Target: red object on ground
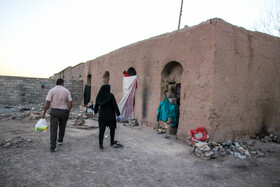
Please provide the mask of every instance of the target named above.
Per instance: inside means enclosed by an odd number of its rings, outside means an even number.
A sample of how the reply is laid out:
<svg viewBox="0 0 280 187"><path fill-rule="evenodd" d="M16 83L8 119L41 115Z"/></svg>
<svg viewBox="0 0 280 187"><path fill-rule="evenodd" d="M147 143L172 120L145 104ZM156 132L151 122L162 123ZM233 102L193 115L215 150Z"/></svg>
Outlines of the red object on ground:
<svg viewBox="0 0 280 187"><path fill-rule="evenodd" d="M190 130L189 133L191 137L192 142L193 141L195 140L202 141L206 141L207 139L207 133L204 128L205 127L200 126L202 127L199 127L195 130ZM195 137L195 133L196 134L198 133L202 133L203 135L203 137L198 139Z"/></svg>

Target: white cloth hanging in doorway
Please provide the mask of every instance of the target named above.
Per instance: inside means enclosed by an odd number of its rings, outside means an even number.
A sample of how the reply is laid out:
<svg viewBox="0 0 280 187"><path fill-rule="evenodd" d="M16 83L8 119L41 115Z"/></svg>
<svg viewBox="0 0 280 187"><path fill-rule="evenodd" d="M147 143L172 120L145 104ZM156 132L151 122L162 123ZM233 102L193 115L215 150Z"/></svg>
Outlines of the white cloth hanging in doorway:
<svg viewBox="0 0 280 187"><path fill-rule="evenodd" d="M133 76L127 77L123 77L123 95L122 99L118 105L121 115L120 114L120 118L123 122L125 120L134 119L134 115L133 110L134 106L134 98L136 85L137 79L137 75Z"/></svg>

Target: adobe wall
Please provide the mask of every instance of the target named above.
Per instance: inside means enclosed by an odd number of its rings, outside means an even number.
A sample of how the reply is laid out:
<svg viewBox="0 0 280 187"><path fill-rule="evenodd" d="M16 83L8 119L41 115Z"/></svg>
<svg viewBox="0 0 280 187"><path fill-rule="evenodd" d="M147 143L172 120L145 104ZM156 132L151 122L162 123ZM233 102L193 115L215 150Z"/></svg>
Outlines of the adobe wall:
<svg viewBox="0 0 280 187"><path fill-rule="evenodd" d="M71 68L72 72L70 81L71 80L82 80L82 76L84 71L84 63L81 63Z"/></svg>
<svg viewBox="0 0 280 187"><path fill-rule="evenodd" d="M67 68L58 73L54 74L52 77L52 79L56 79L61 78L65 80L81 80L82 78L82 77L84 70L84 63L81 63L77 65L76 66Z"/></svg>
<svg viewBox="0 0 280 187"><path fill-rule="evenodd" d="M118 103L121 99L122 95L122 87L123 71L131 67L136 70L138 77L137 82L135 110L135 116L140 124L145 125L150 125L154 126L157 124L156 119L159 105L161 101L161 74L165 66L169 63L175 61L181 64L183 69L181 80L181 97L180 116L178 135L180 139L185 140L189 130L201 126L209 127L208 119L210 114L210 109L213 103L213 81L214 77L213 72L215 53L215 28L209 21L198 26L177 31L159 36L130 45L117 50L93 60L89 61L85 64L83 80L85 85L88 75L92 74L92 93L91 91L92 100L95 100L97 94L103 82L103 76L107 70L111 76L109 82L111 85L112 91L115 95Z"/></svg>
<svg viewBox="0 0 280 187"><path fill-rule="evenodd" d="M53 79L48 79L32 78L20 77L4 76L0 76L0 104L12 105L36 103L45 103L45 99L48 92L51 88L55 86L57 80ZM71 93L74 105L80 105L82 98L82 91L83 81L71 80L65 80L65 86ZM45 86L43 89L41 86L42 82Z"/></svg>
<svg viewBox="0 0 280 187"><path fill-rule="evenodd" d="M212 116L210 124L212 130L211 135L214 139L222 139L235 138L253 135L261 132L262 127L275 134L280 134L280 81L280 38L260 33L248 31L242 28L236 27L225 22L220 21L215 23L216 33L216 55L214 73L214 104L211 110Z"/></svg>
<svg viewBox="0 0 280 187"><path fill-rule="evenodd" d="M131 67L135 69L138 76L136 93L135 116L140 124L156 127L156 118L159 104L163 98L161 93L162 73L167 64L171 62L177 62L182 66L183 74L177 79L181 81L181 98L179 128L177 134L179 139L186 140L189 130L203 125L210 135L211 140L229 139L258 134L264 125L270 132L279 133L279 124L279 95L280 47L279 38L246 30L232 25L220 19L213 19L196 26L165 34L127 46L85 63L83 78L85 87L88 74L92 76L91 84L92 88L90 100L94 101L99 89L103 83L103 77L107 71L110 75L109 81L118 103L121 99L123 71ZM170 76L176 76L178 70L170 70Z"/></svg>

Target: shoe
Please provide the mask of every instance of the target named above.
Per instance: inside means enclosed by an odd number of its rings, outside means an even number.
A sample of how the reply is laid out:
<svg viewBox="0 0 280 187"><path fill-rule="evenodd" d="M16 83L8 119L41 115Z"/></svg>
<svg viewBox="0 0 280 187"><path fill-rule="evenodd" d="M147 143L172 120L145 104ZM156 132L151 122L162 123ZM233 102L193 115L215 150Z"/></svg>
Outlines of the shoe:
<svg viewBox="0 0 280 187"><path fill-rule="evenodd" d="M111 142L111 145L113 145L117 144L118 141L115 141Z"/></svg>
<svg viewBox="0 0 280 187"><path fill-rule="evenodd" d="M57 148L53 149L49 150L52 152L57 152Z"/></svg>
<svg viewBox="0 0 280 187"><path fill-rule="evenodd" d="M59 142L58 140L58 144L59 146L63 144L63 142Z"/></svg>
<svg viewBox="0 0 280 187"><path fill-rule="evenodd" d="M99 147L101 149L103 149L104 148L102 144L100 144Z"/></svg>

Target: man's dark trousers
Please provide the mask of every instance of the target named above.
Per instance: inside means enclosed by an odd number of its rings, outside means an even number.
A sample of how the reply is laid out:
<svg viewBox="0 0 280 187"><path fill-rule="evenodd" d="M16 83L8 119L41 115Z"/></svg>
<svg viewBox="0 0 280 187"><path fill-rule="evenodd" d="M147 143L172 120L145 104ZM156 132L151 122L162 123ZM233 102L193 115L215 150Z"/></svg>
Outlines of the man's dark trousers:
<svg viewBox="0 0 280 187"><path fill-rule="evenodd" d="M69 113L67 109L51 109L50 114L50 149L53 150L56 148L57 132L58 127L59 129L59 135L58 140L59 142L63 142L63 140L65 132L66 124L69 117Z"/></svg>

